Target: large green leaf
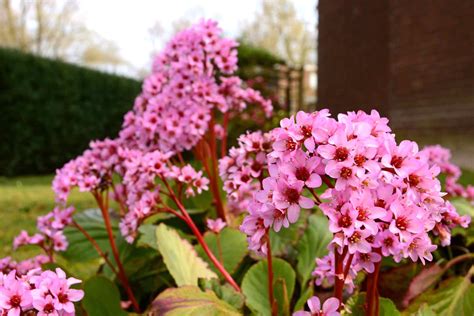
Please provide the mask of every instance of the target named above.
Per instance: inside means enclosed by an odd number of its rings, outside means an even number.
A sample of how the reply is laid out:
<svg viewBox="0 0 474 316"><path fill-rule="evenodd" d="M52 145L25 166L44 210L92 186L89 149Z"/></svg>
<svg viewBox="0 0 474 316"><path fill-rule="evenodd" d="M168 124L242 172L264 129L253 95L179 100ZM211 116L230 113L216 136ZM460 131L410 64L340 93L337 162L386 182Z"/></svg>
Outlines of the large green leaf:
<svg viewBox="0 0 474 316"><path fill-rule="evenodd" d="M241 314L231 306L225 302L217 298L215 294L211 291L201 291L198 287L192 286L183 286L185 287L167 289L158 296L153 303L150 311L150 315L157 316L195 316L208 315L221 316L236 316Z"/></svg>
<svg viewBox="0 0 474 316"><path fill-rule="evenodd" d="M295 248L299 240L303 233L302 227L305 227L307 217L305 212L301 212L298 221L287 228L282 227L280 231L276 232L270 229L270 239L272 250L272 254L275 256L294 255Z"/></svg>
<svg viewBox="0 0 474 316"><path fill-rule="evenodd" d="M437 289L428 291L416 298L414 302L410 305L406 311L408 314L417 312L425 302L437 315L456 316L469 316L474 315L474 287L471 282L471 278L474 273L474 265L465 277L456 277L443 281Z"/></svg>
<svg viewBox="0 0 474 316"><path fill-rule="evenodd" d="M216 294L218 298L225 301L235 308L239 310L243 309L245 299L243 294L241 292L237 292L232 286L227 283L221 285L218 279L200 279L199 281L200 287L204 290L211 290Z"/></svg>
<svg viewBox="0 0 474 316"><path fill-rule="evenodd" d="M474 206L465 199L461 198L457 198L450 201L456 209L459 214L462 215L468 215L472 217L474 217Z"/></svg>
<svg viewBox="0 0 474 316"><path fill-rule="evenodd" d="M219 261L223 262L225 269L230 273L234 272L239 264L248 253L248 247L245 235L241 232L232 228L226 227L218 234L211 232L207 232L204 236L207 245ZM212 264L208 257L205 253L201 245L197 245L196 249L199 255L207 261L214 272L218 273L218 271Z"/></svg>
<svg viewBox="0 0 474 316"><path fill-rule="evenodd" d="M198 278L216 278L217 276L213 271L209 269L207 263L199 257L191 244L187 241L181 238L175 229L170 228L163 224L160 224L156 229L156 239L158 248L169 271L178 286L189 285L198 285Z"/></svg>
<svg viewBox="0 0 474 316"><path fill-rule="evenodd" d="M245 275L242 284L242 290L246 298L246 304L256 315L271 315L271 309L268 296L268 268L267 261L264 260L257 263L250 268ZM273 280L274 296L278 304L279 315L289 315L289 303L293 295L295 283L295 273L290 264L283 260L278 258L273 258Z"/></svg>
<svg viewBox="0 0 474 316"><path fill-rule="evenodd" d="M74 219L97 243L104 253L109 254L111 262L113 260L111 253L109 241L103 218L99 209L89 209L74 215ZM100 258L100 255L81 231L74 227L68 227L63 231L69 243L68 249L60 254L67 260L76 262L81 261L85 261ZM112 229L116 237L119 233L116 220L112 218Z"/></svg>
<svg viewBox="0 0 474 316"><path fill-rule="evenodd" d="M365 291L358 294L353 296L349 299L345 305L345 309L350 311L352 316L365 316L365 310L364 308L366 295ZM400 314L395 305L391 300L386 298L380 297L379 300L379 316L399 316Z"/></svg>
<svg viewBox="0 0 474 316"><path fill-rule="evenodd" d="M84 290L85 294L82 305L89 316L118 316L127 315L127 313L122 310L120 306L120 294L115 284L106 278L101 276L96 276L87 280L84 285Z"/></svg>
<svg viewBox="0 0 474 316"><path fill-rule="evenodd" d="M328 253L327 247L332 238L332 235L328 229L328 221L325 216L313 214L308 218L308 226L298 244L297 249L298 253L297 260L297 269L298 277L302 285L305 285L310 278L315 266L315 258L320 258L324 256Z"/></svg>

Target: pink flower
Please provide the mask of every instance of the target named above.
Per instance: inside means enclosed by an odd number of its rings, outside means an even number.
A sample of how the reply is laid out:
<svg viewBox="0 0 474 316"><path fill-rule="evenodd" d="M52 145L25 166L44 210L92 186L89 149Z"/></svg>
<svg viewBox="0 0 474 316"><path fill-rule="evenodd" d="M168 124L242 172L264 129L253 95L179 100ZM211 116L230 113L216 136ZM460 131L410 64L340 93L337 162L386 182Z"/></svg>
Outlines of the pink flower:
<svg viewBox="0 0 474 316"><path fill-rule="evenodd" d="M310 310L309 312L305 311L299 311L294 313L293 316L309 316L313 315L322 316L339 316L340 314L338 310L340 303L338 299L333 297L327 299L324 303L321 310L321 302L317 296L314 296L307 300L307 304Z"/></svg>
<svg viewBox="0 0 474 316"><path fill-rule="evenodd" d="M57 305L57 299L53 298L51 295L47 295L44 297L39 297L34 299L33 302L33 306L37 311L38 309L38 316L55 316L59 315L58 311L56 310L55 305Z"/></svg>
<svg viewBox="0 0 474 316"><path fill-rule="evenodd" d="M16 279L15 276L16 271L11 271L8 275L4 281L3 287L0 287L0 306L4 311L4 312L8 311L8 316L20 316L21 310L26 309L32 304L32 298L29 287L21 281Z"/></svg>
<svg viewBox="0 0 474 316"><path fill-rule="evenodd" d="M357 271L363 269L369 273L373 273L375 269L375 267L374 263L380 262L382 257L381 256L381 255L375 252L371 252L367 253L357 253L356 255L354 267Z"/></svg>
<svg viewBox="0 0 474 316"><path fill-rule="evenodd" d="M288 219L290 223L296 222L299 216L300 208L311 209L314 205L314 201L302 195L302 190L304 185L303 182L299 181L291 184L282 178L277 181L277 189L273 195L273 201L276 208L281 209L288 209Z"/></svg>
<svg viewBox="0 0 474 316"><path fill-rule="evenodd" d="M225 227L227 226L226 222L225 222L220 218L214 220L212 219L207 219L207 226L209 230L217 234Z"/></svg>
<svg viewBox="0 0 474 316"><path fill-rule="evenodd" d="M316 188L322 185L322 181L320 175L316 173L316 169L320 163L320 159L318 157L314 157L308 158L303 151L298 150L290 161L283 163L280 167L281 172L282 172L288 176L288 181L291 182L301 181L309 188Z"/></svg>

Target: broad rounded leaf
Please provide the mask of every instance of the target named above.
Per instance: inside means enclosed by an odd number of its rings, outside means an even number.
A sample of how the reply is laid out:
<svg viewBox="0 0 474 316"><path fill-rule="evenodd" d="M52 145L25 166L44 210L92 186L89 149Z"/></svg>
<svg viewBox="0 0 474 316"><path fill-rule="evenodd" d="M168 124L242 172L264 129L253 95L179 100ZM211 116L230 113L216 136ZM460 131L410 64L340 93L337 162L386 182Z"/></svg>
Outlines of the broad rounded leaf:
<svg viewBox="0 0 474 316"><path fill-rule="evenodd" d="M345 305L345 309L352 311L352 316L364 316L365 312L364 308L366 293L362 292L358 294L351 297ZM379 300L379 316L399 316L400 314L395 305L391 300L386 298L380 297Z"/></svg>
<svg viewBox="0 0 474 316"><path fill-rule="evenodd" d="M242 284L242 291L246 298L246 304L256 315L271 315L271 309L268 296L268 266L266 260L262 260L251 267L245 275ZM279 315L289 315L289 304L293 295L295 283L295 273L290 264L283 260L278 258L272 258L274 276L273 280L274 296L278 304Z"/></svg>
<svg viewBox="0 0 474 316"><path fill-rule="evenodd" d="M171 288L164 291L154 300L150 311L150 315L157 316L199 316L203 315L228 316L226 315L233 316L241 315L240 313L227 303L217 298L217 296L211 291L202 292L198 287L192 286L186 286L178 288Z"/></svg>
<svg viewBox="0 0 474 316"><path fill-rule="evenodd" d="M437 264L433 264L429 266L422 269L411 281L408 289L403 300L403 306L405 307L409 305L409 302L435 284L439 280L443 273L443 269Z"/></svg>
<svg viewBox="0 0 474 316"><path fill-rule="evenodd" d="M474 287L470 280L471 277L474 272L474 266L466 277L457 277L446 280L440 284L436 290L431 290L424 293L415 299L415 301L407 308L407 313L416 313L425 302L437 315L456 316L469 316L474 315Z"/></svg>
<svg viewBox="0 0 474 316"><path fill-rule="evenodd" d="M101 276L96 276L87 280L84 285L84 290L85 294L82 305L89 316L118 316L127 315L127 313L122 310L120 306L120 294L115 284L106 278Z"/></svg>
<svg viewBox="0 0 474 316"><path fill-rule="evenodd" d="M225 228L218 234L212 232L208 232L203 236L208 246L217 259L223 262L225 269L230 273L234 272L239 264L248 253L248 247L245 235L241 232L235 229L227 227ZM218 273L218 271L212 264L205 253L201 245L197 245L196 249L201 258L204 258L209 264L209 265L214 272Z"/></svg>
<svg viewBox="0 0 474 316"><path fill-rule="evenodd" d="M272 249L272 254L275 256L281 256L289 254L292 254L299 240L303 233L301 227L305 227L306 223L306 212L301 212L298 221L292 225L291 224L288 228L282 227L279 232L275 232L274 230L270 230L270 241Z"/></svg>
<svg viewBox="0 0 474 316"><path fill-rule="evenodd" d="M156 229L156 239L158 248L169 271L178 286L189 285L198 285L198 278L216 278L217 276L214 272L210 270L206 262L199 257L191 244L187 241L181 238L175 230L161 223Z"/></svg>
<svg viewBox="0 0 474 316"><path fill-rule="evenodd" d="M297 249L298 253L297 260L297 269L298 277L302 284L305 284L310 278L315 266L315 258L320 258L324 256L328 253L327 247L332 238L332 235L328 229L328 221L325 216L313 214L308 218L308 226L298 244Z"/></svg>
<svg viewBox="0 0 474 316"><path fill-rule="evenodd" d="M97 243L104 253L112 254L111 253L109 241L103 218L99 209L89 209L74 215L74 219ZM98 253L81 231L74 227L67 227L64 232L69 244L68 249L60 254L69 261L86 261L100 258ZM112 219L112 229L116 237L119 233L116 220Z"/></svg>

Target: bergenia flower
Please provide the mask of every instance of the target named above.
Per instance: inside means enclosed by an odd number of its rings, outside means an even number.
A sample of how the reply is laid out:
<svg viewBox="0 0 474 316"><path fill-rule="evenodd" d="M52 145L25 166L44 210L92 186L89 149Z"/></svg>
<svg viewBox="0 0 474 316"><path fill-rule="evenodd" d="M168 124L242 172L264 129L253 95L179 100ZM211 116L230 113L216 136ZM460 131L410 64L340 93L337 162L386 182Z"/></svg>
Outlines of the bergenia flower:
<svg viewBox="0 0 474 316"><path fill-rule="evenodd" d="M292 314L295 316L339 316L340 314L338 310L340 303L338 299L333 297L327 299L324 303L321 309L321 302L317 296L314 296L307 300L309 311L298 311Z"/></svg>

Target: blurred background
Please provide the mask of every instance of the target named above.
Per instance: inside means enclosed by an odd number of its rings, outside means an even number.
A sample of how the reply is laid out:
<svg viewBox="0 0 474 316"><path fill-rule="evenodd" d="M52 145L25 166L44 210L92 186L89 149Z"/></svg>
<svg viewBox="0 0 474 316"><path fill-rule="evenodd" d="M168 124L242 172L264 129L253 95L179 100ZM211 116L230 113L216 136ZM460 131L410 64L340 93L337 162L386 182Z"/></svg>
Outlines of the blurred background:
<svg viewBox="0 0 474 316"><path fill-rule="evenodd" d="M202 18L216 19L226 35L239 40L239 75L273 101L277 111L275 121L300 109L311 110L328 107L334 115L343 111L374 108L389 118L399 140L409 138L424 144L441 144L452 150L455 162L461 165L469 176L474 168L474 0L443 1L439 0L400 1L378 0L351 1L335 0L249 0L231 1L209 0L140 0L0 0L0 209L3 219L0 240L5 241L1 255L9 252L9 240L17 231L53 206L53 196L49 187L54 171L86 148L90 140L116 136L124 114L130 109L141 88L141 80L148 74L153 56L177 32ZM87 198L72 195L73 202L80 207L92 204ZM248 126L235 126L235 132L243 130Z"/></svg>

